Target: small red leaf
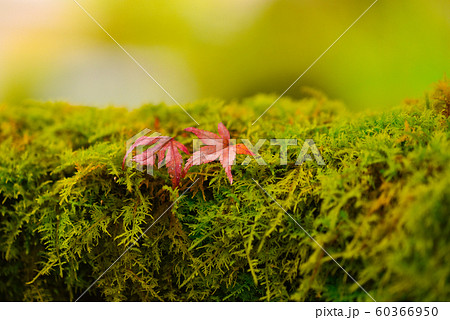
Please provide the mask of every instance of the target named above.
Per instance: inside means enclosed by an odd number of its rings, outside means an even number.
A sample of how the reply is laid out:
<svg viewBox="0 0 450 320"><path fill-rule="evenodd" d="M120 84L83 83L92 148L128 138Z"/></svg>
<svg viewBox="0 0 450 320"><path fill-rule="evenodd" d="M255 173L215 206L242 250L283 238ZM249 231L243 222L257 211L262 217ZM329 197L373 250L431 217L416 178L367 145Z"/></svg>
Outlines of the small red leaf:
<svg viewBox="0 0 450 320"><path fill-rule="evenodd" d="M127 152L122 163L124 164L128 155L138 146L155 144L140 154L133 157L132 160L140 164L153 166L155 163L155 158L157 154L159 159L158 164L159 168L165 165L172 180L172 187L175 188L179 185L180 180L183 174L183 159L180 150L186 153L189 153L188 149L182 144L170 137L164 136L160 136L156 137L142 137L137 140Z"/></svg>
<svg viewBox="0 0 450 320"><path fill-rule="evenodd" d="M243 144L234 145L230 145L230 134L226 127L221 123L219 123L218 127L219 137L217 134L191 127L186 129L185 130L193 133L208 146L202 146L199 151L196 151L187 161L183 174L185 174L191 166L211 162L215 160L219 160L226 173L231 185L233 183L233 179L231 169L231 165L234 163L237 153L242 154L253 154Z"/></svg>
<svg viewBox="0 0 450 320"><path fill-rule="evenodd" d="M133 144L127 151L126 154L123 159L122 168L124 170L126 160L129 155L136 147L146 145L150 145L162 139L165 139L170 137L162 136L151 137L145 136L141 136L143 137L138 138Z"/></svg>
<svg viewBox="0 0 450 320"><path fill-rule="evenodd" d="M133 157L134 161L143 165L153 165L155 161L154 162L154 158L158 151L166 145L172 138L168 137L164 137L166 138L159 141L153 146L148 149L142 153Z"/></svg>

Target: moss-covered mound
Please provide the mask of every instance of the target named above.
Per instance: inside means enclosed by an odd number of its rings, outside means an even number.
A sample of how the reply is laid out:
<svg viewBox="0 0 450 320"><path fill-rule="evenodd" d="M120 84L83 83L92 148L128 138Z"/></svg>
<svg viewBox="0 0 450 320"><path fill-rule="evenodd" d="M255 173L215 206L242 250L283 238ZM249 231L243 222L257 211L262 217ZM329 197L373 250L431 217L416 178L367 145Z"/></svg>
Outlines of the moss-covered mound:
<svg viewBox="0 0 450 320"><path fill-rule="evenodd" d="M148 106L132 111L121 108L102 109L73 106L66 103L29 103L14 106L0 105L0 300L73 301L86 289L198 178L197 183L163 215L138 243L122 256L84 296L82 300L161 301L289 301L368 301L372 300L305 233L293 220L257 186L253 178L377 300L450 300L450 138L448 112L448 83L441 82L433 96L423 101L410 100L395 110L371 114L350 114L339 104L317 94L299 101L283 98L253 126L251 124L277 97L263 95L235 103L211 101L195 103L186 107L203 129L215 132L219 121L227 125L233 139L249 138L254 144L260 138L287 138L300 140L299 146L289 146L287 167L279 164L279 147L265 143L259 152L268 165L260 167L254 159L247 165L239 165L247 156L239 154L237 164L232 169L234 182L231 186L219 162L192 167L180 186L173 191L166 168L157 169L152 177L132 168L120 169L126 141L145 127L173 137L192 148L192 135L182 130L195 124L178 107ZM305 139L314 139L326 164L320 167L316 162L306 162L300 166L294 164Z"/></svg>

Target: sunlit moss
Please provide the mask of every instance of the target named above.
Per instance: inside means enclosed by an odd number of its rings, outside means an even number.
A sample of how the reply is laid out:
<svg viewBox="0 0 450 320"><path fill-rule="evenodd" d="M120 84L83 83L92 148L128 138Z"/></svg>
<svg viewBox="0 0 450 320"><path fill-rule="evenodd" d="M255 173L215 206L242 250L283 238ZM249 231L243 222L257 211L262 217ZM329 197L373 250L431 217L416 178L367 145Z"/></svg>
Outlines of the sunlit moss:
<svg viewBox="0 0 450 320"><path fill-rule="evenodd" d="M319 166L314 162L294 165L303 143L289 149L287 166L278 165L277 147L266 144L260 151L268 166L258 166L253 159L248 166L238 165L246 157L241 155L233 169L234 183L230 186L219 163L205 164L190 170L180 189L172 190L165 168L156 170L153 178L131 168L120 169L126 140L146 127L172 136L189 146L192 137L181 130L194 124L178 107L146 106L134 111L117 108L98 109L59 103L29 103L22 106L0 106L0 221L1 233L0 296L2 300L74 300L131 245L151 223L162 214L195 179L200 179L147 233L145 237L116 263L82 299L88 300L267 301L365 301L370 299L251 179L257 180L376 300L450 300L449 267L450 149L449 118L433 106L442 105L440 89L449 85L443 81L428 101L410 101L392 111L373 114L350 114L341 104L316 95L299 101L283 98L252 127L252 123L277 97L262 95L238 102L203 101L186 107L204 130L215 131L218 121L227 124L233 138L247 138L254 142L261 138L314 139L327 165Z"/></svg>

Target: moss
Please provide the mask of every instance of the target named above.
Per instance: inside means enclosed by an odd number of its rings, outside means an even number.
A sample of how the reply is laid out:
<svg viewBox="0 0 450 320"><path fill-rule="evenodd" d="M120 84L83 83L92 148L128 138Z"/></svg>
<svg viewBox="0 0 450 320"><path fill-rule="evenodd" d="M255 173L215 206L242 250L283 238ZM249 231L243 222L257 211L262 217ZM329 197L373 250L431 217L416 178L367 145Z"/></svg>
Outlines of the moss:
<svg viewBox="0 0 450 320"><path fill-rule="evenodd" d="M134 111L118 108L99 109L59 103L32 102L13 106L0 105L0 260L0 298L7 301L74 300L118 258L127 247L185 191L186 187L199 177L197 183L89 291L83 300L134 301L288 301L365 301L370 299L286 214L261 191L252 179L257 180L377 301L420 300L450 300L449 242L450 174L450 137L445 91L449 83L443 80L431 97L431 101L411 100L391 111L369 114L349 114L343 105L317 94L302 100L283 98L252 127L252 122L275 100L276 96L260 95L240 102L202 101L185 107L205 130L216 132L217 123L224 122L234 138L247 138L254 143L260 138L314 139L326 163L323 167L313 162L294 165L302 145L289 147L287 167L278 165L277 146L264 145L260 151L268 166L260 166L253 160L246 166L233 166L234 184L230 185L219 163L205 164L191 169L179 188L172 190L166 169L156 170L153 177L131 168L120 169L126 140L147 127L172 136L189 146L192 138L181 130L193 124L187 116L176 107L146 105ZM246 156L238 156L239 164Z"/></svg>

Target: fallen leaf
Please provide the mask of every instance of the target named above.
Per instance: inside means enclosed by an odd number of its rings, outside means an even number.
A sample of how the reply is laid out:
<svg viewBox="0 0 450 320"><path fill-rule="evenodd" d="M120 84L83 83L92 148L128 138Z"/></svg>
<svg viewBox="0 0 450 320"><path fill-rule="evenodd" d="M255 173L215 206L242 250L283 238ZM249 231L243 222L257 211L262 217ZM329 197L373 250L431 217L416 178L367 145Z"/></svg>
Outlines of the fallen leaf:
<svg viewBox="0 0 450 320"><path fill-rule="evenodd" d="M237 154L255 155L243 144L230 145L231 139L230 134L226 127L221 123L218 124L218 131L219 135L211 132L190 127L184 130L195 134L203 143L207 144L206 146L202 146L199 151L194 152L192 156L187 161L184 170L185 175L191 166L211 162L217 160L219 160L226 173L231 185L233 183L233 179L231 169L231 165L233 164Z"/></svg>
<svg viewBox="0 0 450 320"><path fill-rule="evenodd" d="M158 169L165 165L172 180L172 187L176 189L183 175L183 159L180 150L189 155L188 149L184 145L170 137L166 136L149 137L143 136L137 140L128 150L123 160L123 168L128 155L138 146L150 145L155 144L143 152L133 157L132 160L137 163L149 166L154 166L156 155L158 155L159 160L158 165Z"/></svg>

